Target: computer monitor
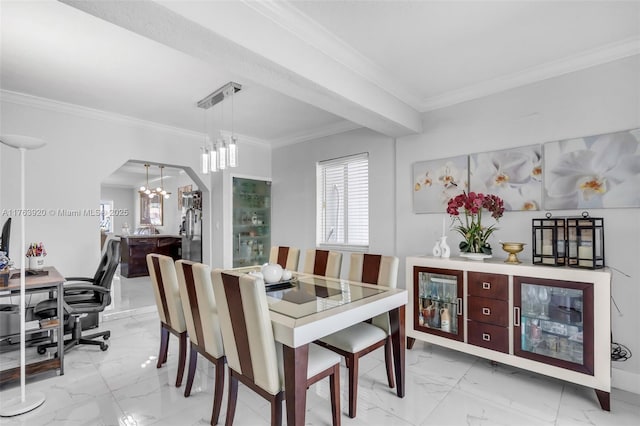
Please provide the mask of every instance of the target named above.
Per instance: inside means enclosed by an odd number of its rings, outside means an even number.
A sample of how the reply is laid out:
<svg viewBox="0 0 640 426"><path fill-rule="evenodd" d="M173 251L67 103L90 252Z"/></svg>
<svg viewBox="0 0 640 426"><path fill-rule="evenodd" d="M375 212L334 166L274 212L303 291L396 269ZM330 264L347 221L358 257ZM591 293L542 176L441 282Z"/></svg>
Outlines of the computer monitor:
<svg viewBox="0 0 640 426"><path fill-rule="evenodd" d="M9 257L10 240L11 224L12 219L8 218L5 222L3 226L2 231L0 238L0 251L5 252L7 257Z"/></svg>

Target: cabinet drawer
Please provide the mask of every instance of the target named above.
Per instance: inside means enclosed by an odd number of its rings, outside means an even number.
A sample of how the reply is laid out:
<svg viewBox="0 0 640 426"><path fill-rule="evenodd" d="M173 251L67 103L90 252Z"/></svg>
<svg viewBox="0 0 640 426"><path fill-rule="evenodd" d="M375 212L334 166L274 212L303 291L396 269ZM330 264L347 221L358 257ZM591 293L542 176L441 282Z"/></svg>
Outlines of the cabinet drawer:
<svg viewBox="0 0 640 426"><path fill-rule="evenodd" d="M500 300L481 297L468 297L468 316L470 320L497 325L504 327L508 327L508 302Z"/></svg>
<svg viewBox="0 0 640 426"><path fill-rule="evenodd" d="M508 339L508 328L494 325L481 323L474 321L468 321L468 343L474 345L501 352L508 353L509 348Z"/></svg>
<svg viewBox="0 0 640 426"><path fill-rule="evenodd" d="M475 296L485 297L502 300L508 300L508 275L475 272L468 272L468 295Z"/></svg>

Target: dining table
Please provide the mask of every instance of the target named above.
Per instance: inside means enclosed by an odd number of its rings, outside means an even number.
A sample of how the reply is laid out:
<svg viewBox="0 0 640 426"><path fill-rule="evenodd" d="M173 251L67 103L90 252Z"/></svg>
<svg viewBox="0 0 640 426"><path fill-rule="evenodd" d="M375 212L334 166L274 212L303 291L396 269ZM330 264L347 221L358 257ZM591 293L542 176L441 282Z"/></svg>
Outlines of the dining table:
<svg viewBox="0 0 640 426"><path fill-rule="evenodd" d="M294 273L293 279L275 283L265 284L267 297L275 340L283 345L283 355L287 425L305 425L307 368L308 362L309 344L335 332L384 313L389 313L395 379L397 396L403 398L405 394L405 355L406 345L405 322L405 306L408 300L407 290L303 273ZM260 271L260 267L242 267L223 271L232 274L243 274Z"/></svg>

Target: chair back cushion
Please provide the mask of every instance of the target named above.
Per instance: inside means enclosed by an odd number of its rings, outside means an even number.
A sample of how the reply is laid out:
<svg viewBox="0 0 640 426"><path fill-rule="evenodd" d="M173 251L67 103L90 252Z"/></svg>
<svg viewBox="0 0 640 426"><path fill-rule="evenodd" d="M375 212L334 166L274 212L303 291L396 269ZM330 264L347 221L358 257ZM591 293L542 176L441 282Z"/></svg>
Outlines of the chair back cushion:
<svg viewBox="0 0 640 426"><path fill-rule="evenodd" d="M397 288L397 276L399 264L399 258L392 256L386 256L373 254L357 253L352 253L351 256L349 272L349 280L357 281L389 287L393 288ZM388 314L387 313L376 316L372 319L372 323L389 333L390 329Z"/></svg>
<svg viewBox="0 0 640 426"><path fill-rule="evenodd" d="M297 271L299 262L299 256L300 250L297 248L282 246L275 246L270 249L269 263L277 263L285 269L292 271Z"/></svg>
<svg viewBox="0 0 640 426"><path fill-rule="evenodd" d="M220 269L214 269L212 273L213 288L216 299L228 366L235 371L252 380L255 384L274 396L281 390L282 386L278 371L278 360L266 295L264 280L245 274L240 275L225 273Z"/></svg>
<svg viewBox="0 0 640 426"><path fill-rule="evenodd" d="M171 257L154 253L147 254L147 264L153 286L158 312L161 321L169 326L174 330L180 333L186 331L186 324L177 280L177 276L174 262Z"/></svg>
<svg viewBox="0 0 640 426"><path fill-rule="evenodd" d="M210 268L206 265L185 260L179 260L175 262L179 289L187 330L190 341L215 358L221 358L224 354L222 338L211 278Z"/></svg>
<svg viewBox="0 0 640 426"><path fill-rule="evenodd" d="M349 280L363 282L371 284L383 285L387 287L396 288L397 284L397 276L399 264L399 258L392 256L385 256L373 254L357 253L351 253L349 273Z"/></svg>
<svg viewBox="0 0 640 426"><path fill-rule="evenodd" d="M308 249L306 252L305 261L303 272L306 273L323 276L331 278L339 278L341 270L342 257L342 253L333 251Z"/></svg>

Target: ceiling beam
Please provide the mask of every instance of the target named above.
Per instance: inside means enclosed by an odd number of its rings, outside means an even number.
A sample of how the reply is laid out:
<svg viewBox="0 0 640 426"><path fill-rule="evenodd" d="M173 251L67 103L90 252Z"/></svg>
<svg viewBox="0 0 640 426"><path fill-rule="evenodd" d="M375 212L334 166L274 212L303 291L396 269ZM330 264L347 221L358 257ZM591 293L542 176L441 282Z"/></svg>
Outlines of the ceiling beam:
<svg viewBox="0 0 640 426"><path fill-rule="evenodd" d="M231 72L304 102L318 107L343 118L391 137L397 137L422 132L422 120L419 112L369 76L363 76L346 48L341 50L338 42L327 37L323 40L321 28L315 28L315 32L300 30L313 27L313 20L304 21L304 15L292 13L292 7L274 11L275 2L266 2L262 7L253 2L169 2L162 4L150 1L102 1L60 0L61 2L211 64L222 67Z"/></svg>

